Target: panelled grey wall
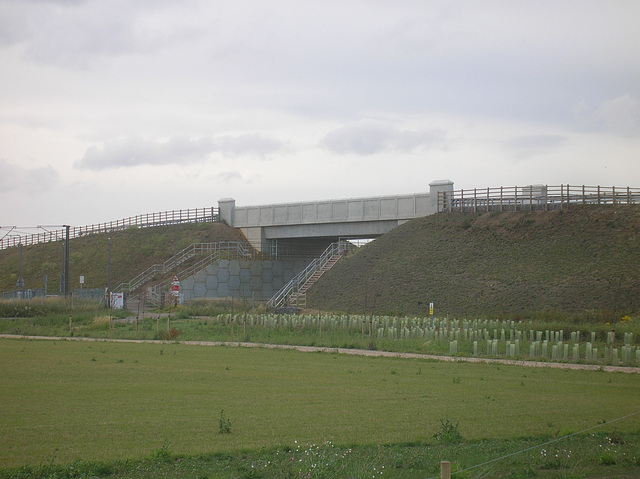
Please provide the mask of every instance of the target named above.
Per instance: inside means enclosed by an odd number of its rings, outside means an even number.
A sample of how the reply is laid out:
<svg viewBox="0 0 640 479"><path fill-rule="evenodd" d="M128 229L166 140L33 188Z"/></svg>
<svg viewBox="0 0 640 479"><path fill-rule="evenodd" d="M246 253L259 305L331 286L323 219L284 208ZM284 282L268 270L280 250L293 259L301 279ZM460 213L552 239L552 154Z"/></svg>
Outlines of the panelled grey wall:
<svg viewBox="0 0 640 479"><path fill-rule="evenodd" d="M249 298L262 300L271 298L277 291L307 266L309 260L299 260L260 261L238 260L220 260L181 282L181 291L186 301L199 298Z"/></svg>

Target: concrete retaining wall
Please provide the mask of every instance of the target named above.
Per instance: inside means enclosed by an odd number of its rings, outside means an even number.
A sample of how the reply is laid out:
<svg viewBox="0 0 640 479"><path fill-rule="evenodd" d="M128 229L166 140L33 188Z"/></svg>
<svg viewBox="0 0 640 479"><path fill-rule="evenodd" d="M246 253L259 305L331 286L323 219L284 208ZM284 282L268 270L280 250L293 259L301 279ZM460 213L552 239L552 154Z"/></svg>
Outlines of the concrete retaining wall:
<svg viewBox="0 0 640 479"><path fill-rule="evenodd" d="M309 260L300 260L262 261L236 260L220 260L192 276L181 281L181 292L186 300L202 298L249 298L263 300L269 299L283 286L307 266Z"/></svg>

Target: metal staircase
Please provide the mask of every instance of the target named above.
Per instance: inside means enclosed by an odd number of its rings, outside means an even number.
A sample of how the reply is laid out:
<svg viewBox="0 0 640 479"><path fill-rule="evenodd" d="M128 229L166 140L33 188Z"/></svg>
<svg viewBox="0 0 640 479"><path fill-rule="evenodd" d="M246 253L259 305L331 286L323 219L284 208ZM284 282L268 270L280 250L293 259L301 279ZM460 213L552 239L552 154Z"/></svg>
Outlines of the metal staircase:
<svg viewBox="0 0 640 479"><path fill-rule="evenodd" d="M339 241L330 245L319 258L314 259L304 270L297 275L284 286L268 301L267 305L271 307L278 308L287 306L289 307L306 308L306 292L323 274L334 266L339 260L347 249L347 241Z"/></svg>
<svg viewBox="0 0 640 479"><path fill-rule="evenodd" d="M145 302L156 305L160 303L161 294L170 284L172 274L176 272L183 278L190 276L218 260L232 258L253 259L256 254L255 250L247 243L237 242L216 242L214 243L195 243L184 249L161 264L155 264L144 271L128 282L121 283L112 291L134 293L150 282L162 278L162 280L144 292L140 293L140 298L144 297ZM178 267L183 265L196 256L202 256L202 258L179 270Z"/></svg>
<svg viewBox="0 0 640 479"><path fill-rule="evenodd" d="M168 290L173 275L176 271L181 278L186 278L202 270L211 264L222 259L257 259L261 254L251 247L249 243L235 242L219 242L215 243L195 243L184 249L163 263L151 266L128 282L121 283L112 291L129 293L129 301L138 302L147 306L160 306L162 301L162 294ZM347 241L339 241L330 245L319 258L314 259L305 269L290 281L268 301L268 305L275 308L286 306L306 308L306 291L327 271L337 263L347 249L348 245ZM198 255L203 256L182 269L177 269ZM151 287L143 288L151 283Z"/></svg>

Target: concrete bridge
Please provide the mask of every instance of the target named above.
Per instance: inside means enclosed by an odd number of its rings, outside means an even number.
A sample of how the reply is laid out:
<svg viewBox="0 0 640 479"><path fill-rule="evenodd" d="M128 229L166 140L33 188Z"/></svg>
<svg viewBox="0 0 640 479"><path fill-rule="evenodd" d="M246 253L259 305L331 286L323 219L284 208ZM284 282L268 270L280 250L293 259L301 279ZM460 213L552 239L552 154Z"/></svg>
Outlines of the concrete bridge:
<svg viewBox="0 0 640 479"><path fill-rule="evenodd" d="M233 227L241 229L246 237L253 246L263 251L273 254L287 254L316 255L330 244L342 238L354 239L359 238L375 238L412 219L437 213L437 192L446 191L453 191L453 183L449 179L431 182L429 192L404 195L328 200L309 202L237 207L233 198L219 199L219 211L220 219Z"/></svg>

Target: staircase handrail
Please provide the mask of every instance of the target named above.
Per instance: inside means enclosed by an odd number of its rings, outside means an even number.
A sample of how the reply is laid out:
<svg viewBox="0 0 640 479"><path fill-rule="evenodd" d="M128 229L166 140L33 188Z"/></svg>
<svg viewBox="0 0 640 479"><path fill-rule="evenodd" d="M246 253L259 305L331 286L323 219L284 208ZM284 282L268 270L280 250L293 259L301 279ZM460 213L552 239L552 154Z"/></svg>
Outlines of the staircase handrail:
<svg viewBox="0 0 640 479"><path fill-rule="evenodd" d="M231 241L221 241L223 242L201 243L194 243L177 253L161 264L154 264L145 270L128 282L123 282L112 290L115 292L132 292L157 274L166 274L197 254L209 253L213 254L224 251L235 251L240 256L244 258L250 258L253 252L247 243ZM184 276L184 271L180 273Z"/></svg>
<svg viewBox="0 0 640 479"><path fill-rule="evenodd" d="M268 301L267 305L276 308L286 304L286 298L300 289L315 273L326 265L333 256L340 254L346 249L346 241L338 241L328 246L319 258L314 258L304 270L299 273L286 284Z"/></svg>
<svg viewBox="0 0 640 479"><path fill-rule="evenodd" d="M214 262L220 259L225 252L244 259L251 259L255 253L248 247L248 243L236 242L216 242L217 248L211 250L210 254L200 260L187 268L181 271L180 274L183 278L188 277L203 269ZM171 280L165 280L155 286L155 290L159 292L167 288L171 284Z"/></svg>

